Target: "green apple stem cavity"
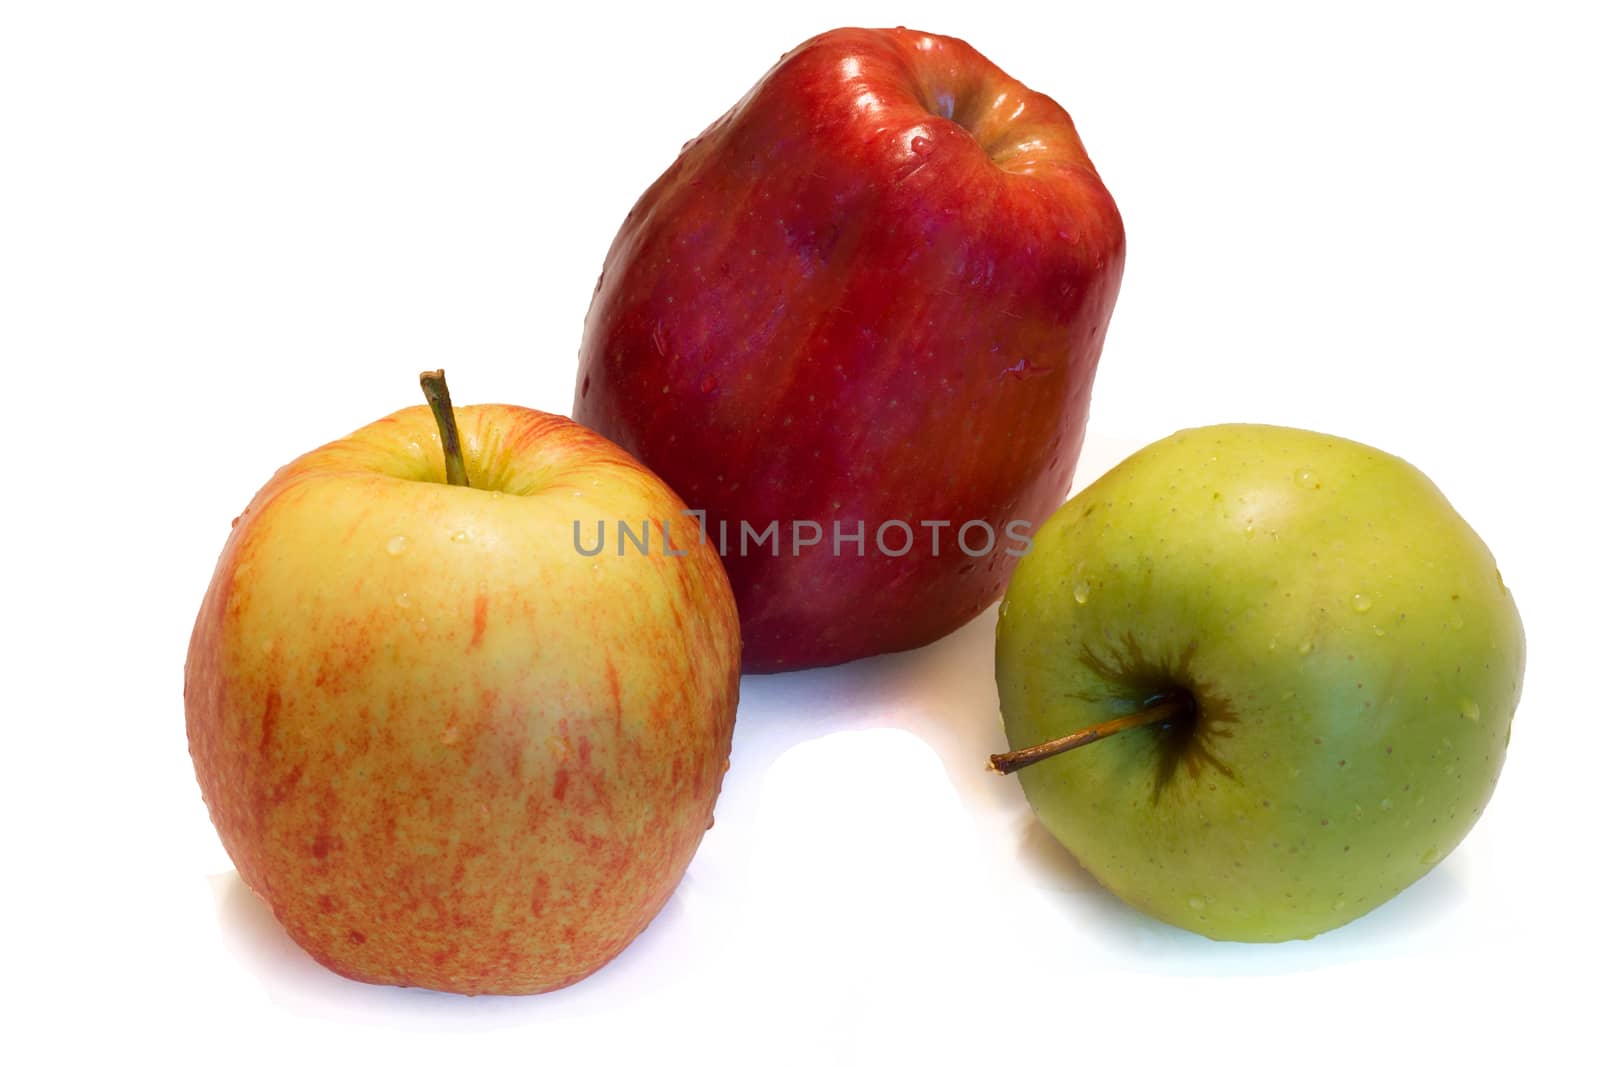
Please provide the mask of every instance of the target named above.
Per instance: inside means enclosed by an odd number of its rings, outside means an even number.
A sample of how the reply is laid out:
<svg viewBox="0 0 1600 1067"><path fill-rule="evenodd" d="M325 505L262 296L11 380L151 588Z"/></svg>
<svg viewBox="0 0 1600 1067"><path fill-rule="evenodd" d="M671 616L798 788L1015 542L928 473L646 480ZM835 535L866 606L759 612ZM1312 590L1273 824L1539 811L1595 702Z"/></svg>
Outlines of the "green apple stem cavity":
<svg viewBox="0 0 1600 1067"><path fill-rule="evenodd" d="M420 384L437 424L444 453L447 483L454 486L469 487L457 426L444 371L440 369L429 372L423 372L420 376Z"/></svg>
<svg viewBox="0 0 1600 1067"><path fill-rule="evenodd" d="M1003 775L1008 775L1055 755L1076 749L1121 732L1152 725L1165 730L1192 720L1197 712L1193 698L1186 690L1172 689L1152 695L1138 711L1091 726L1033 746L990 756L988 768Z"/></svg>

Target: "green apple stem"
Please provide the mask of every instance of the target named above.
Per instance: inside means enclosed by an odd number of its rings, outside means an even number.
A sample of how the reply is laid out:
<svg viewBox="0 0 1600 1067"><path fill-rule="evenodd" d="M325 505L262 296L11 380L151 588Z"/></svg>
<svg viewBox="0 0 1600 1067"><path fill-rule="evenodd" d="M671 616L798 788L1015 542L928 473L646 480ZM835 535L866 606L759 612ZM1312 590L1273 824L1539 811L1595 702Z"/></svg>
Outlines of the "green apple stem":
<svg viewBox="0 0 1600 1067"><path fill-rule="evenodd" d="M1075 749L1124 731L1144 726L1169 723L1194 713L1194 701L1190 694L1180 689L1163 692L1151 697L1139 711L1092 726L1034 746L990 756L988 768L1005 776L1052 756Z"/></svg>
<svg viewBox="0 0 1600 1067"><path fill-rule="evenodd" d="M469 487L457 426L444 371L440 369L420 374L420 384L437 424L444 453L446 476L449 485Z"/></svg>

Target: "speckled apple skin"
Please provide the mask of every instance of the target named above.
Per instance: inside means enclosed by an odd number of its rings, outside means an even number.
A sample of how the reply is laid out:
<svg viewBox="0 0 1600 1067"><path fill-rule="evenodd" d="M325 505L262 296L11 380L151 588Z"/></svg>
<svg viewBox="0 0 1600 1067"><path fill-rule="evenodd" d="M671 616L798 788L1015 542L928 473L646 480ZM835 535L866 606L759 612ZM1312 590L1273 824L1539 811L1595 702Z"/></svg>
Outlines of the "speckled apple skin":
<svg viewBox="0 0 1600 1067"><path fill-rule="evenodd" d="M1132 711L1155 694L1178 687L1192 694L1199 712L1191 730L1142 727L1042 761L1019 772L1024 791L1045 825L1104 885L1146 913L1220 940L1277 941L1310 937L1366 914L1428 872L1463 839L1488 803L1504 761L1525 667L1525 639L1520 617L1487 546L1424 474L1395 456L1339 437L1278 427L1233 424L1184 431L1139 451L1067 503L1040 531L1032 553L1019 564L999 611L996 671L1008 739L1014 749L1030 746Z"/></svg>
<svg viewBox="0 0 1600 1067"><path fill-rule="evenodd" d="M228 538L193 630L184 677L188 740L203 796L228 855L294 940L330 969L357 980L468 993L534 993L572 984L611 960L643 930L676 887L709 824L730 753L741 652L735 605L723 568L667 486L614 445L565 418L508 406L457 409L472 489L445 485L441 446L428 408L408 408L284 466L255 497ZM652 525L652 553L581 555L574 546L574 519L591 549L600 520L614 538L616 520ZM678 557L661 552L662 524L669 523Z"/></svg>

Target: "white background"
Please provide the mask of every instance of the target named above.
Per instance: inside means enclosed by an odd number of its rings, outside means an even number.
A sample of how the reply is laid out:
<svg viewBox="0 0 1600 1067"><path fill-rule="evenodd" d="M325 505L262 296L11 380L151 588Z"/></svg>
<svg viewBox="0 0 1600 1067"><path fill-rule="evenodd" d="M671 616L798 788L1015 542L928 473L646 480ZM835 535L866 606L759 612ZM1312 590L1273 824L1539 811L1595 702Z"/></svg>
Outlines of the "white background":
<svg viewBox="0 0 1600 1067"><path fill-rule="evenodd" d="M6 4L0 11L0 354L4 370L4 795L6 1040L45 1054L151 1055L180 1062L271 1059L459 1062L502 1054L527 1062L1133 1062L1489 1056L1583 1042L1596 979L1594 506L1596 84L1586 5L1142 5L1047 3L737 5L721 11L590 3L543 15L531 4ZM719 817L677 894L645 935L595 978L546 997L476 999L364 986L327 974L288 942L235 877L201 806L182 731L181 670L190 625L231 519L279 463L418 398L416 371L445 364L458 402L502 401L567 412L583 315L609 239L633 200L688 140L729 106L790 46L832 25L905 23L966 38L1005 69L1066 105L1127 221L1129 263L1097 384L1081 485L1129 450L1180 427L1241 418L1335 431L1399 453L1429 472L1495 550L1525 617L1530 653L1525 696L1497 797L1466 844L1419 884L1369 917L1306 944L1219 945L1141 917L1100 890L1034 823L1016 784L980 769L1002 742L992 675L993 611L932 648L831 670L747 681Z"/></svg>

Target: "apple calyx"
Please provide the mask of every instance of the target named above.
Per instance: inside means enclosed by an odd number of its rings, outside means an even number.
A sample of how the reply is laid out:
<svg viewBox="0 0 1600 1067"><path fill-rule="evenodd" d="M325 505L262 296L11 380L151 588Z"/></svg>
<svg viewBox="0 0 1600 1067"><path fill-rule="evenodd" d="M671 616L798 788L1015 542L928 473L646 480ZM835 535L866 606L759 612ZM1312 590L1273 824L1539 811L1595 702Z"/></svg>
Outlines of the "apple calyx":
<svg viewBox="0 0 1600 1067"><path fill-rule="evenodd" d="M444 453L446 477L449 485L469 487L456 421L443 369L420 373L420 384L437 424Z"/></svg>
<svg viewBox="0 0 1600 1067"><path fill-rule="evenodd" d="M1182 688L1157 693L1146 700L1140 710L1033 746L990 756L987 769L1003 775L1008 775L1052 756L1075 749L1124 731L1144 726L1157 725L1165 728L1195 714L1194 696Z"/></svg>

